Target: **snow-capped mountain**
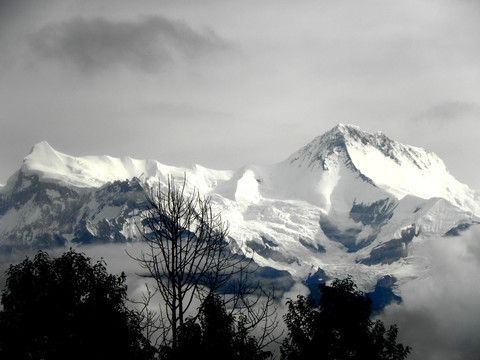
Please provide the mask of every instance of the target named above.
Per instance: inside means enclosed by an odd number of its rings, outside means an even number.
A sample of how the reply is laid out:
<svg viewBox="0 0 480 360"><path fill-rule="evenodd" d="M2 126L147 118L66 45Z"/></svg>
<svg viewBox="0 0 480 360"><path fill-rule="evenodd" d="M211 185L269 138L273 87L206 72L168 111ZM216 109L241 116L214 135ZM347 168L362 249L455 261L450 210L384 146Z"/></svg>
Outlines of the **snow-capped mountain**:
<svg viewBox="0 0 480 360"><path fill-rule="evenodd" d="M198 165L188 168L166 166L157 161L103 156L73 157L56 151L46 142L37 143L25 158L21 167L0 190L0 245L3 252L24 248L40 248L110 242L119 243L141 240L134 222L139 211L145 207L145 191L152 185L164 183L169 175L181 180L186 176L189 187L197 187L202 194L212 197L215 208L230 225L230 235L246 253L252 254L259 265L287 271L294 277L316 282L323 278L343 277L351 273L362 288L371 289L386 275L402 280L418 274L425 266L424 260L415 257L415 246L436 237L453 235L480 221L480 205L476 192L456 180L447 170L441 159L421 148L401 144L380 133L370 134L354 126L340 124L297 151L284 161L270 166L247 166L233 170L213 170Z"/></svg>

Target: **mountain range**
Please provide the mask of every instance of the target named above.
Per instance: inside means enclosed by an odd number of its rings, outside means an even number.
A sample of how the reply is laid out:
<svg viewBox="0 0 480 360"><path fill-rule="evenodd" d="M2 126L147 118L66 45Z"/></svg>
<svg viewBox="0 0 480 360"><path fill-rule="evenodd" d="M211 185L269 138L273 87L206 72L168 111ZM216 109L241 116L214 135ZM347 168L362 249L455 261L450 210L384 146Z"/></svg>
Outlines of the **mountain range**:
<svg viewBox="0 0 480 360"><path fill-rule="evenodd" d="M165 183L170 175L181 182L185 177L188 189L197 188L202 195L211 197L214 208L229 224L229 237L261 267L289 274L292 278L304 281L308 285L351 274L361 288L371 291L377 286L393 286L421 274L428 265L428 259L416 255L416 246L439 237L455 236L471 226L480 223L480 194L453 178L439 157L421 148L402 144L389 138L381 132L370 134L355 126L340 124L316 138L283 161L269 166L246 166L232 170L215 170L196 165L189 167L168 166L154 160L138 160L127 157L93 156L74 157L58 152L46 142L37 143L25 158L19 169L0 190L0 252L5 254L31 249L46 249L55 247L86 246L91 244L139 242L142 238L136 225L138 215L147 205L145 194L153 186Z"/></svg>

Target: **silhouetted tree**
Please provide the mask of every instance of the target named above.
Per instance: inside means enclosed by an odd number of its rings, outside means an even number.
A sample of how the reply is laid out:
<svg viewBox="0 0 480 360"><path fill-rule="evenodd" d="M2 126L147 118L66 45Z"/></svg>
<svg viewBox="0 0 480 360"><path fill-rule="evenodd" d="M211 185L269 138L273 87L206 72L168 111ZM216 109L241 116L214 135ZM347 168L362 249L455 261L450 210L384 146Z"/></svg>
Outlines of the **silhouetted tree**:
<svg viewBox="0 0 480 360"><path fill-rule="evenodd" d="M263 350L256 337L250 335L245 327L246 322L244 316L235 316L225 308L224 302L218 294L211 293L204 301L199 312L198 323L192 318L188 318L184 327L179 336L179 346L177 351L172 351L169 359L206 358L212 360L264 360L270 357L272 353Z"/></svg>
<svg viewBox="0 0 480 360"><path fill-rule="evenodd" d="M248 279L248 275L255 270L251 260L233 244L228 236L228 224L222 220L220 214L214 212L211 199L200 195L198 189L188 190L186 179L177 184L173 177L169 177L165 186L152 189L147 198L149 206L140 214L142 224L138 226L149 248L137 257L133 256L155 281L154 292L147 288L147 295L144 300L145 304L149 303L156 293L160 294L162 301L157 314L147 311L149 333L152 341L165 349L170 348L175 352L179 346L179 336L186 326L187 314L192 315L192 304L202 302L214 293L224 293L222 301L233 312L244 315L244 327L247 332L262 325L263 332L259 339L260 343L265 344L273 332L276 323L272 308L273 294L264 292L258 285L252 286Z"/></svg>
<svg viewBox="0 0 480 360"><path fill-rule="evenodd" d="M6 273L6 286L2 293L1 300L4 309L0 312L0 359L152 359L153 350L142 333L142 320L138 312L127 308L126 303L127 288L124 283L126 278L123 273L119 276L107 274L105 262L101 261L92 265L90 259L72 249L58 258L51 259L47 253L41 251L35 256L33 261L27 258L20 264L10 266Z"/></svg>
<svg viewBox="0 0 480 360"><path fill-rule="evenodd" d="M288 300L288 311L284 318L289 332L281 347L281 358L285 360L308 359L326 359L330 360L357 359L382 360L405 360L411 348L396 343L398 329L394 324L387 331L381 321L373 322L370 318L372 312L370 299L363 292L358 290L352 279L349 277L342 280L336 279L331 286L321 285L321 292L322 296L317 307L313 300L303 296L298 296L296 301Z"/></svg>

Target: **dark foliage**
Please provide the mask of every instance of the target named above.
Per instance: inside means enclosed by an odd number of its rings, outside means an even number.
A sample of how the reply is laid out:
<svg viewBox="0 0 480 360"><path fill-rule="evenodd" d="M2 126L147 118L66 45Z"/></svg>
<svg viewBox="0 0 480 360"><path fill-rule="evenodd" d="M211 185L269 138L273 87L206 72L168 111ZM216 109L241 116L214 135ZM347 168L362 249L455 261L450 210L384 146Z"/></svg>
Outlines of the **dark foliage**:
<svg viewBox="0 0 480 360"><path fill-rule="evenodd" d="M33 261L27 258L22 263L10 266L7 272L6 286L2 293L1 300L4 309L0 312L0 358L5 359L148 359L152 357L152 352L148 342L142 334L141 318L138 313L126 307L126 295L125 274L119 276L108 274L104 261L92 265L89 258L71 249L59 258L51 259L47 253L40 251L35 257Z"/></svg>
<svg viewBox="0 0 480 360"><path fill-rule="evenodd" d="M211 360L229 359L236 360L264 360L271 357L271 353L263 350L255 336L249 335L245 325L247 320L242 316L237 317L228 312L222 299L218 294L212 293L204 301L199 312L198 322L191 318L187 320L185 325L180 333L178 350L174 351L167 349L164 354L166 359L174 359L205 358Z"/></svg>
<svg viewBox="0 0 480 360"><path fill-rule="evenodd" d="M371 301L363 292L359 291L349 276L348 279L335 280L331 286L321 285L322 296L318 305L311 299L299 295L296 301L291 300L287 301L288 311L284 318L288 331L288 335L281 348L281 358L285 360L310 359L344 360L350 359L389 360L405 360L411 348L396 343L398 329L395 325L386 330L381 321L373 322L370 318L372 312Z"/></svg>

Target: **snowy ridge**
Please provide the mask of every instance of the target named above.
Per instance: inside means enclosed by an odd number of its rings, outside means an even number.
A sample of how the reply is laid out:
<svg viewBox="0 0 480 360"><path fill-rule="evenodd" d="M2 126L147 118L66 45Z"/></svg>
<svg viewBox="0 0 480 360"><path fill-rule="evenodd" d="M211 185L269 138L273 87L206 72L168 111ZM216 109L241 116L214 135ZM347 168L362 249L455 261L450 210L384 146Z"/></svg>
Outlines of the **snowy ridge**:
<svg viewBox="0 0 480 360"><path fill-rule="evenodd" d="M127 157L121 158L116 158L108 156L93 156L75 157L61 153L53 149L47 142L43 141L35 145L30 152L25 158L22 165L21 170L26 173L36 173L43 179L57 180L65 183L80 187L99 187L110 181L130 179L134 177L140 177L142 174L149 177L171 172L173 168L161 164L156 161L150 160L138 160Z"/></svg>
<svg viewBox="0 0 480 360"><path fill-rule="evenodd" d="M135 225L136 217L145 206L145 189L165 182L169 174L180 181L186 176L188 191L195 187L204 195L211 197L215 211L230 223L230 235L242 250L252 255L258 264L288 271L294 277L303 279L320 269L331 278L353 274L360 287L370 288L386 273L398 278L414 276L426 266L415 254L416 245L449 234L454 234L480 222L479 204L474 197L475 193L448 173L443 163L436 155L419 148L401 144L390 139L381 133L369 134L354 126L341 124L317 138L282 162L268 166L247 166L233 170L215 170L196 165L186 168L163 165L159 161L105 156L74 157L54 150L48 143L42 142L34 146L17 172L0 191L0 252L19 245L37 248L75 244L137 241L141 238Z"/></svg>
<svg viewBox="0 0 480 360"><path fill-rule="evenodd" d="M36 173L42 179L48 179L79 187L99 187L109 182L137 178L148 178L164 179L170 173L182 178L185 173L193 184L205 192L213 192L219 182L237 178L239 188L245 188L247 176L251 181L257 176L255 183L265 181L260 188L249 186L256 194L244 194L238 197L261 197L261 192L265 192L267 197L291 197L315 203L329 212L333 196L343 196L338 191L334 194L341 177L344 184L347 177L365 189L361 191L355 190L356 196L371 192L368 186L353 179L359 176L364 182L369 183L398 199L411 195L426 199L437 197L443 198L461 208L480 214L480 205L475 199L475 192L456 180L447 170L442 160L432 153L427 153L424 149L401 144L390 139L382 133L370 134L355 126L340 124L325 134L318 137L281 163L260 168L252 166L230 171L223 171L208 169L198 165L188 168L181 168L165 165L155 160L139 160L128 157L118 158L107 156L91 156L75 157L55 151L46 141L36 144L25 158L21 168L24 173ZM343 185L342 194L346 193L353 183Z"/></svg>
<svg viewBox="0 0 480 360"><path fill-rule="evenodd" d="M154 178L164 180L170 174L181 177L186 173L192 175L189 179L201 190L205 190L210 187L208 183L210 179L223 179L231 173L227 171L220 171L208 169L196 164L191 168L183 168L165 165L155 160L141 160L128 157L117 158L109 156L88 156L76 157L61 153L52 148L47 142L43 141L35 145L24 159L20 171L26 174L37 174L42 181L56 181L68 185L79 187L91 187L98 188L109 182L128 180L135 178L147 179Z"/></svg>

